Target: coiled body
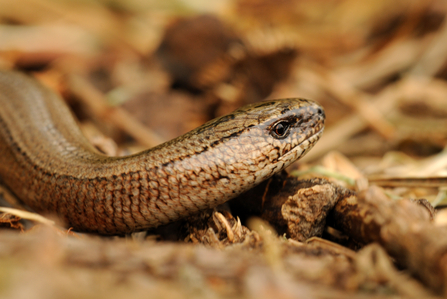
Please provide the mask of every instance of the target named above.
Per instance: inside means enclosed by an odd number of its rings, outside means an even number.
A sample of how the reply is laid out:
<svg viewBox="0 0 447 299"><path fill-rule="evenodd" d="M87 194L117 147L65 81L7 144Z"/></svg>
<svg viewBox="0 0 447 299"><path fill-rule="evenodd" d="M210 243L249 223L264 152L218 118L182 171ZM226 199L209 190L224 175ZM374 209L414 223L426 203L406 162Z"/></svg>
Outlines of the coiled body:
<svg viewBox="0 0 447 299"><path fill-rule="evenodd" d="M38 212L56 214L76 230L110 235L128 233L155 227L186 217L201 210L214 207L234 197L273 175L304 155L320 137L324 126L324 113L321 107L313 101L294 99L285 99L246 106L229 115L213 120L182 136L141 153L125 157L109 157L100 153L84 138L67 106L59 97L32 78L17 72L0 71L0 177L12 192L29 207ZM278 135L284 127L287 127L287 136Z"/></svg>

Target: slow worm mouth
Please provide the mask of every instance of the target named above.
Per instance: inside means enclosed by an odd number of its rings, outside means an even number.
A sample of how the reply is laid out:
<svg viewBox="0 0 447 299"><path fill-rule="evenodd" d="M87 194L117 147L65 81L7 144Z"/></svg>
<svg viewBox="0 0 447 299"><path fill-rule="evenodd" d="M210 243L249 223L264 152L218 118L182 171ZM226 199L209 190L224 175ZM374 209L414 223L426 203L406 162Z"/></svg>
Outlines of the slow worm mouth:
<svg viewBox="0 0 447 299"><path fill-rule="evenodd" d="M297 158L298 159L311 149L316 142L318 141L322 134L324 129L324 127L320 127L319 130L304 140L296 145L292 148L285 154L278 158L278 161L281 161L287 158L291 155L297 152L297 150L307 143L307 148L304 148L302 152Z"/></svg>

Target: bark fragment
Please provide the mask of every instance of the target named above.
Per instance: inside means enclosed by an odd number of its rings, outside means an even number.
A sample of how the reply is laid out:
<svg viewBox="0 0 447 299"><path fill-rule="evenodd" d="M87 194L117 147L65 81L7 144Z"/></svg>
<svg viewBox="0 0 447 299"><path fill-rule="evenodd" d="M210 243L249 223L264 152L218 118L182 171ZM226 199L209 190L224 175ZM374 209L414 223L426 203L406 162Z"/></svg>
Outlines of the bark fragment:
<svg viewBox="0 0 447 299"><path fill-rule="evenodd" d="M382 245L390 255L394 257L400 265L406 268L414 275L437 292L446 294L447 264L447 226L436 227L432 222L434 210L422 200L416 202L409 200L392 201L388 199L383 190L373 186L365 191L340 200L334 210L332 217L333 225L348 235L362 243L376 242Z"/></svg>
<svg viewBox="0 0 447 299"><path fill-rule="evenodd" d="M242 195L233 201L233 205L238 204L237 210L242 209L250 215L259 216L272 224L280 235L284 234L293 239L300 241L304 241L309 238L315 236L321 236L325 226L327 214L341 198L348 196L353 192L323 179L299 180L295 177L289 177L282 174L274 177L261 185Z"/></svg>

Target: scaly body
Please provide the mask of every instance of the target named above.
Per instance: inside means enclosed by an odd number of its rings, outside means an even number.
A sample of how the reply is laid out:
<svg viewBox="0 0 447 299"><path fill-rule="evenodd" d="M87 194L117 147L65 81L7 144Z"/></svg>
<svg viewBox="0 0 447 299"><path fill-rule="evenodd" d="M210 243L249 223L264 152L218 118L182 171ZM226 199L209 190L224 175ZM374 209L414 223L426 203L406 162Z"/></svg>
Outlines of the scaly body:
<svg viewBox="0 0 447 299"><path fill-rule="evenodd" d="M59 97L32 78L17 72L0 71L0 178L20 200L37 212L58 214L74 230L104 234L123 234L155 227L186 217L201 210L214 207L236 196L273 175L304 155L320 137L324 126L324 113L321 107L313 101L298 99L285 99L249 105L223 117L215 119L192 131L175 139L143 152L125 157L108 157L98 152L82 135L69 109Z"/></svg>

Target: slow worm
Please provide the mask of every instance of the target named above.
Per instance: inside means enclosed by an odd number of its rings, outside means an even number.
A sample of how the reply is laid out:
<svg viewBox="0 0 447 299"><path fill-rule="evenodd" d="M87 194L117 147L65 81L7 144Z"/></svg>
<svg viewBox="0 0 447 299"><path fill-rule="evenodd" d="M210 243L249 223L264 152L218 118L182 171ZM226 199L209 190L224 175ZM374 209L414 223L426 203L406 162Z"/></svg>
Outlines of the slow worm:
<svg viewBox="0 0 447 299"><path fill-rule="evenodd" d="M309 100L291 98L251 104L222 117L217 118L177 138L145 151L127 157L111 157L103 155L90 144L82 134L70 110L60 97L29 76L13 71L0 71L0 179L20 200L34 211L45 214L56 214L69 226L79 231L92 232L109 235L118 235L152 228L187 217L200 211L217 206L249 189L283 169L304 155L317 141L323 132L325 115L321 106Z"/></svg>

